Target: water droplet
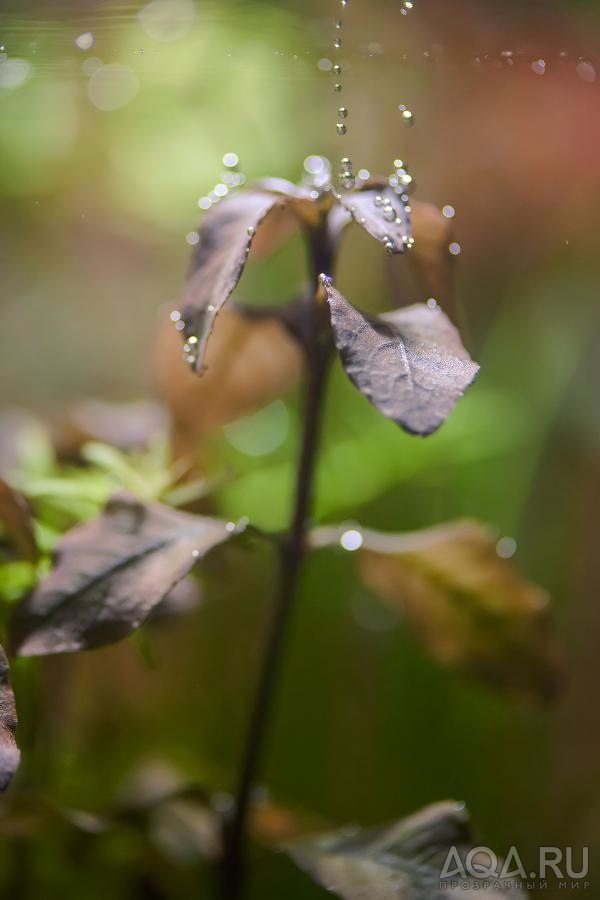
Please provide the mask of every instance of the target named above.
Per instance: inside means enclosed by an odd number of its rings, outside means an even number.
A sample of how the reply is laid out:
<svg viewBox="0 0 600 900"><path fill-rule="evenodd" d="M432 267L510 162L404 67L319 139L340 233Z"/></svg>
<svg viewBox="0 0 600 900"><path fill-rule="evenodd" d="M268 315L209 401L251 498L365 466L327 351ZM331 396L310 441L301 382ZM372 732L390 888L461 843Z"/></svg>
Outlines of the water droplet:
<svg viewBox="0 0 600 900"><path fill-rule="evenodd" d="M336 75L340 75L342 71L342 66L339 64L335 64L333 67L333 73Z"/></svg>
<svg viewBox="0 0 600 900"><path fill-rule="evenodd" d="M596 72L595 67L590 63L585 61L581 61L577 64L576 69L577 73L581 80L587 83L593 83L596 79Z"/></svg>
<svg viewBox="0 0 600 900"><path fill-rule="evenodd" d="M85 32L75 37L75 43L78 48L85 51L89 50L93 46L94 40L94 35L90 32Z"/></svg>
<svg viewBox="0 0 600 900"><path fill-rule="evenodd" d="M172 322L177 322L181 320L181 314L179 310L173 310L170 314L170 318Z"/></svg>
<svg viewBox="0 0 600 900"><path fill-rule="evenodd" d="M253 226L248 226L247 231L248 236L252 237L253 236L256 234L256 228Z"/></svg>
<svg viewBox="0 0 600 900"><path fill-rule="evenodd" d="M370 174L369 170L363 168L358 171L358 178L361 180L365 181L369 179L370 178Z"/></svg>
<svg viewBox="0 0 600 900"><path fill-rule="evenodd" d="M185 325L184 321L180 319L181 320L176 321L175 326L178 331L182 331L185 329Z"/></svg>
<svg viewBox="0 0 600 900"><path fill-rule="evenodd" d="M177 41L191 30L196 16L196 8L193 0L152 0L139 10L138 17L142 28L149 36L158 41L165 42Z"/></svg>
<svg viewBox="0 0 600 900"><path fill-rule="evenodd" d="M383 207L385 204L384 198L379 195L376 195L373 201L375 206L378 207Z"/></svg>
<svg viewBox="0 0 600 900"><path fill-rule="evenodd" d="M512 537L506 536L497 541L496 550L498 556L503 559L509 559L515 555L517 548L517 541Z"/></svg>
<svg viewBox="0 0 600 900"><path fill-rule="evenodd" d="M88 96L94 106L103 111L112 111L123 107L133 100L138 93L140 85L138 77L132 69L118 63L111 63L100 67L93 72L88 83Z"/></svg>
<svg viewBox="0 0 600 900"><path fill-rule="evenodd" d="M450 219L455 216L455 209L453 206L449 205L445 205L442 210L443 216Z"/></svg>
<svg viewBox="0 0 600 900"><path fill-rule="evenodd" d="M427 307L432 310L436 309L438 305L437 300L434 298L429 298L426 303Z"/></svg>
<svg viewBox="0 0 600 900"><path fill-rule="evenodd" d="M414 124L414 117L412 111L402 104L400 104L399 109L401 113L401 119L404 124L410 127Z"/></svg>
<svg viewBox="0 0 600 900"><path fill-rule="evenodd" d="M546 70L546 63L543 59L539 59L531 63L531 68L534 73L538 75L544 75Z"/></svg>
<svg viewBox="0 0 600 900"><path fill-rule="evenodd" d="M342 107L338 108L338 116L341 118L346 118L348 114L348 110L347 107Z"/></svg>
<svg viewBox="0 0 600 900"><path fill-rule="evenodd" d="M337 49L341 49L343 45L343 43L341 39L340 38L336 38L333 43L334 48Z"/></svg>
<svg viewBox="0 0 600 900"><path fill-rule="evenodd" d="M340 544L343 549L352 552L358 550L362 546L364 539L360 531L353 529L349 529L342 534L340 538Z"/></svg>
<svg viewBox="0 0 600 900"><path fill-rule="evenodd" d="M457 242L452 242L449 246L449 251L451 255L456 256L460 255L462 249L461 245Z"/></svg>
<svg viewBox="0 0 600 900"><path fill-rule="evenodd" d="M343 123L337 123L336 126L336 130L339 136L340 135L345 135L347 132L347 128L345 124Z"/></svg>
<svg viewBox="0 0 600 900"><path fill-rule="evenodd" d="M337 92L341 92L342 90L342 84L339 83L335 83L333 86L334 91Z"/></svg>
<svg viewBox="0 0 600 900"><path fill-rule="evenodd" d="M343 26L343 22L341 19L337 19L335 23L335 27L337 30L341 30Z"/></svg>
<svg viewBox="0 0 600 900"><path fill-rule="evenodd" d="M31 70L31 65L27 60L19 58L5 59L0 59L0 88L15 89L23 84L27 79Z"/></svg>
<svg viewBox="0 0 600 900"><path fill-rule="evenodd" d="M391 205L384 207L382 213L384 219L391 222L396 220L396 213Z"/></svg>
<svg viewBox="0 0 600 900"><path fill-rule="evenodd" d="M197 231L190 231L186 236L186 242L190 245L195 245L199 243L200 237Z"/></svg>
<svg viewBox="0 0 600 900"><path fill-rule="evenodd" d="M222 161L223 165L227 168L232 168L236 167L239 163L239 158L237 154L233 152L229 152L224 154Z"/></svg>

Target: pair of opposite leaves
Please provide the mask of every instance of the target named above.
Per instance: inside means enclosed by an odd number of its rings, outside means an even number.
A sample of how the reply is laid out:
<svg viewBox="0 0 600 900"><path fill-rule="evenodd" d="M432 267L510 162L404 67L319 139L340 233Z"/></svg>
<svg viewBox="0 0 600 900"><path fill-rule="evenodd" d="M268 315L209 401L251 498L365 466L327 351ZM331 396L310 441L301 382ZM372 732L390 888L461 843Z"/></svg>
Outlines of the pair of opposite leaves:
<svg viewBox="0 0 600 900"><path fill-rule="evenodd" d="M429 204L412 204L412 222L395 192L383 183L371 182L363 190L337 195L327 192L312 200L309 189L272 179L252 190L227 199L205 215L181 307L182 337L195 342L198 357L191 369L204 375L198 381L180 365L181 344L172 328L162 332L157 359L158 388L172 411L177 449L188 448L218 426L255 411L288 391L297 381L303 365L302 350L285 323L285 315L253 315L232 304L225 306L243 271L251 246L258 255L267 253L288 234L295 218L310 230L325 215L329 242L335 245L353 219L394 252L403 252L415 234L415 244L409 255L427 292L436 297L449 297L451 277L450 226L438 210ZM432 309L419 303L376 318L364 315L336 291L330 279L324 279L335 340L343 365L351 381L382 413L413 434L427 435L438 429L479 370L463 347L458 332L439 307ZM399 215L392 224L383 217L381 202L394 204Z"/></svg>

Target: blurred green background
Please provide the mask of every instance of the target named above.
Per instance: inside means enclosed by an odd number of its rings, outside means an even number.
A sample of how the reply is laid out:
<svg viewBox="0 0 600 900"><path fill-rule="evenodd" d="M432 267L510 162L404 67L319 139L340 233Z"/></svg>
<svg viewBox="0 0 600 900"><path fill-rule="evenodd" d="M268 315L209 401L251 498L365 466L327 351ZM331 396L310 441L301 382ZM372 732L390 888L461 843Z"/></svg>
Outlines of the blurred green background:
<svg viewBox="0 0 600 900"><path fill-rule="evenodd" d="M411 16L401 16L398 0L352 0L346 19L344 98L350 110L346 138L337 137L330 71L335 2L84 2L10 3L0 2L1 407L53 418L81 397L125 401L152 396L154 334L180 292L190 250L185 237L198 225L198 202L220 179L223 153L236 152L248 182L266 174L298 179L307 154L351 155L357 167L387 174L398 155L409 162L421 200L455 207L458 299L465 341L483 369L477 383L439 434L424 441L408 437L378 415L336 369L329 397L316 512L321 521L349 519L389 531L424 527L459 516L476 516L517 541L517 561L526 574L550 591L569 656L569 682L557 703L546 709L494 693L434 666L400 623L385 616L357 581L343 552L316 554L307 567L270 742L264 781L274 795L333 823L386 821L445 796L466 800L486 843L504 852L514 844L533 870L540 844L591 848L593 897L600 886L600 635L598 340L599 282L600 10L594 1L417 0ZM225 792L231 789L261 644L273 562L266 553L231 558L236 578L209 571L211 601L190 619L150 632L145 660L131 643L32 669L18 662L15 674L26 769L59 804L102 813L121 784L140 763L156 759ZM96 839L85 851L59 828L24 825L1 849L3 897L200 897L201 868L172 835L148 847L134 831ZM229 431L219 450L238 475L218 493L219 511L276 530L286 523L298 425L295 399ZM403 278L403 259L385 259L380 247L357 229L344 240L337 285L361 308L380 309L425 299ZM268 263L249 268L237 293L252 302L287 298L305 281L304 260L293 243ZM257 856L252 897L318 898L325 895L281 857ZM274 428L278 440L251 448L248 437ZM411 130L400 122L398 103L410 105L417 121Z"/></svg>

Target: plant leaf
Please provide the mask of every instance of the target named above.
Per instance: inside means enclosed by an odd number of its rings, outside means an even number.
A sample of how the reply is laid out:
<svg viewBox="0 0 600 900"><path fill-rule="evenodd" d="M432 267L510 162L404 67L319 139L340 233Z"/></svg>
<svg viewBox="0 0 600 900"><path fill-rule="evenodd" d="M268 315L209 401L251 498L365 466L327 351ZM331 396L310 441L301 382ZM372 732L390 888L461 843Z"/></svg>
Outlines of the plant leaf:
<svg viewBox="0 0 600 900"><path fill-rule="evenodd" d="M406 204L392 187L383 183L372 188L369 183L365 189L337 194L337 199L344 209L372 236L383 243L390 253L403 253L410 244L412 233L410 215L406 208ZM391 221L386 217L391 216Z"/></svg>
<svg viewBox="0 0 600 900"><path fill-rule="evenodd" d="M562 673L562 655L548 615L548 598L544 591L524 579L510 560L498 557L495 539L486 527L475 521L462 520L419 532L393 535L363 530L358 565L363 581L395 611L405 617L434 659L442 665L457 668L489 684L535 697L551 698L560 686ZM312 544L332 543L335 539L330 528L316 531Z"/></svg>
<svg viewBox="0 0 600 900"><path fill-rule="evenodd" d="M322 280L327 292L336 344L348 377L376 408L410 433L426 436L437 430L450 414L456 402L473 380L479 368L462 345L458 331L439 308L433 310L423 304L415 304L375 318L368 317L353 307L334 287L330 279L322 275Z"/></svg>
<svg viewBox="0 0 600 900"><path fill-rule="evenodd" d="M131 495L122 492L111 499L99 517L70 531L58 544L55 567L51 573L17 609L13 625L13 645L20 656L44 655L92 648L119 640L138 628L158 604L210 549L231 537L232 531L221 521L182 513L158 504L143 504Z"/></svg>
<svg viewBox="0 0 600 900"><path fill-rule="evenodd" d="M15 734L17 726L17 719L15 701L9 678L9 664L4 650L0 646L0 794L6 790L19 765L20 759L20 753L15 740Z"/></svg>
<svg viewBox="0 0 600 900"><path fill-rule="evenodd" d="M177 583L152 611L148 617L148 621L157 622L167 619L171 619L190 614L202 604L203 596L199 585L193 577L186 577Z"/></svg>
<svg viewBox="0 0 600 900"><path fill-rule="evenodd" d="M412 202L412 211L411 215L414 241L407 260L416 272L418 280L424 291L424 296L435 298L442 307L453 314L453 274L455 259L452 255L449 248L453 238L452 224L434 204L420 202Z"/></svg>
<svg viewBox="0 0 600 900"><path fill-rule="evenodd" d="M190 362L195 373L201 373L207 341L220 310L235 288L243 272L254 235L270 211L286 200L277 194L264 191L252 190L230 197L216 205L206 213L198 230L199 237L181 304L180 312L184 327L182 333L186 340L195 341L194 362Z"/></svg>
<svg viewBox="0 0 600 900"><path fill-rule="evenodd" d="M33 523L30 510L26 500L22 495L10 487L4 480L0 479L0 526L3 525L20 556L28 561L35 562L38 557L38 550L33 528Z"/></svg>
<svg viewBox="0 0 600 900"><path fill-rule="evenodd" d="M254 412L290 391L299 379L303 364L302 350L281 320L275 316L254 317L232 303L219 315L206 355L206 368L202 378L194 377L181 363L181 343L169 323L161 332L157 348L155 370L159 393L171 412L179 455L193 455L194 446L217 428Z"/></svg>
<svg viewBox="0 0 600 900"><path fill-rule="evenodd" d="M502 878L498 888L483 888L483 881L493 881L493 877L477 879L467 873L467 879L441 876L448 853L455 846L464 865L466 854L477 845L463 804L444 802L426 808L415 815L386 827L366 830L348 829L289 844L288 851L299 866L310 874L317 882L346 900L444 900L470 897L476 891L481 900L489 900L493 897L503 896L512 900L523 900L526 896L508 879ZM450 886L457 881L468 884L468 888ZM489 865L489 856L481 859L482 865Z"/></svg>

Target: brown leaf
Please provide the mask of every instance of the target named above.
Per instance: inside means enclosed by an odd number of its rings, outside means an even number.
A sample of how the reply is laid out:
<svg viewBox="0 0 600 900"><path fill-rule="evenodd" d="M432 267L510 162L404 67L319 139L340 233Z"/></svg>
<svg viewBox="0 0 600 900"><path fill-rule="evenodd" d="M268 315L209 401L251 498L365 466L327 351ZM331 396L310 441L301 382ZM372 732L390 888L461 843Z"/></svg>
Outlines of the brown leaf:
<svg viewBox="0 0 600 900"><path fill-rule="evenodd" d="M11 488L4 480L0 479L0 524L7 533L9 538L22 558L34 562L38 556L38 552L30 509L24 497L19 493Z"/></svg>
<svg viewBox="0 0 600 900"><path fill-rule="evenodd" d="M368 187L361 191L350 191L337 195L339 202L368 233L383 243L389 253L403 253L411 243L412 233L410 215L406 209L406 204L393 188L383 183L375 187Z"/></svg>
<svg viewBox="0 0 600 900"><path fill-rule="evenodd" d="M365 531L359 559L359 570L366 584L409 622L433 658L440 664L457 668L497 687L544 698L554 695L560 683L562 666L561 653L549 619L546 593L524 579L510 560L498 557L495 538L480 524L466 519L412 534L388 535Z"/></svg>
<svg viewBox="0 0 600 900"><path fill-rule="evenodd" d="M158 604L210 549L232 536L225 522L183 513L158 504L144 504L129 494L121 493L111 499L103 513L93 521L77 527L59 541L54 570L17 609L13 624L13 643L19 656L30 656L69 652L96 647L119 640L138 628Z"/></svg>
<svg viewBox="0 0 600 900"><path fill-rule="evenodd" d="M423 304L417 304L374 318L365 315L353 307L333 286L331 279L322 276L330 307L331 321L342 363L350 380L383 414L411 433L425 436L437 430L450 414L456 402L473 380L479 368L462 345L458 331L439 308L433 310Z"/></svg>
<svg viewBox="0 0 600 900"><path fill-rule="evenodd" d="M159 393L171 412L177 445L182 453L191 453L193 446L219 427L254 412L290 391L299 380L303 363L301 349L277 317L251 317L231 303L218 318L206 354L206 368L202 378L195 377L181 361L181 343L170 323L160 332L156 356L156 377Z"/></svg>
<svg viewBox="0 0 600 900"><path fill-rule="evenodd" d="M417 277L427 296L434 298L446 309L453 313L453 272L455 260L449 249L453 236L453 230L450 222L435 205L421 202L411 202L412 210L411 214L414 242L408 258L410 263L417 273Z"/></svg>
<svg viewBox="0 0 600 900"><path fill-rule="evenodd" d="M455 847L464 865L466 856L478 843L473 835L464 805L450 802L433 805L406 819L385 827L366 830L348 829L292 843L288 848L293 859L319 883L345 900L454 900L470 897L476 891L481 900L489 900L493 897L503 896L512 900L523 900L526 896L510 878L503 878L495 889L493 878L475 878L467 873L467 878L441 877L448 854ZM481 859L482 865L489 865L489 856ZM492 887L484 887L484 881L493 881ZM456 880L461 886L452 886Z"/></svg>
<svg viewBox="0 0 600 900"><path fill-rule="evenodd" d="M189 355L190 365L197 374L202 371L207 340L211 333L216 317L238 283L246 263L254 235L270 211L285 201L281 196L271 192L253 190L229 197L207 212L198 231L199 236L180 309L181 317L184 327L182 333L191 348Z"/></svg>
<svg viewBox="0 0 600 900"><path fill-rule="evenodd" d="M164 432L167 423L164 409L156 403L146 400L123 403L113 403L89 398L74 405L65 415L51 423L53 443L57 454L62 459L76 456L84 444L93 441L105 443L126 451L147 447L153 439Z"/></svg>
<svg viewBox="0 0 600 900"><path fill-rule="evenodd" d="M0 793L6 790L19 765L20 759L20 752L16 744L15 735L17 724L17 719L14 695L9 681L9 665L4 650L0 646Z"/></svg>
<svg viewBox="0 0 600 900"><path fill-rule="evenodd" d="M202 603L202 593L199 585L193 577L187 577L177 583L152 611L148 617L148 621L157 622L167 619L177 618L190 613L197 609Z"/></svg>

